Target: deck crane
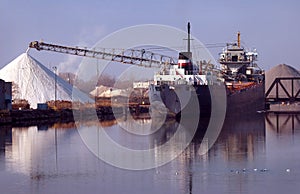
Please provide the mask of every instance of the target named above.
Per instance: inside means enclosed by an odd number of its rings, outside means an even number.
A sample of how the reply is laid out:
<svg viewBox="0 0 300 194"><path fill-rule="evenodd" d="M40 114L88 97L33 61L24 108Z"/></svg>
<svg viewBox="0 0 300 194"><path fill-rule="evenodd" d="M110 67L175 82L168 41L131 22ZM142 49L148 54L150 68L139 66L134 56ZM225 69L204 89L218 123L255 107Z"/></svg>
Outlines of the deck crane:
<svg viewBox="0 0 300 194"><path fill-rule="evenodd" d="M93 50L85 48L75 47L64 46L46 43L39 41L34 41L29 43L29 48L34 48L39 51L43 50L74 55L88 57L105 60L112 61L139 66L153 68L163 68L169 65L173 65L177 64L177 59L169 56L158 54L148 51L144 49L136 50L138 49L129 49L125 50L117 49L110 49L104 48L97 50L93 49Z"/></svg>

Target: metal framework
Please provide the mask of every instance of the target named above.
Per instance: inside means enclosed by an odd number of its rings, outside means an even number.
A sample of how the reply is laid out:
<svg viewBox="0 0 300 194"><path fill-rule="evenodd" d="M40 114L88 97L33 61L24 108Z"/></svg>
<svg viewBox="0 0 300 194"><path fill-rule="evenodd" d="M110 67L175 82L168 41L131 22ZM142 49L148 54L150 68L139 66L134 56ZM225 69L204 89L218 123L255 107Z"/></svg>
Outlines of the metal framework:
<svg viewBox="0 0 300 194"><path fill-rule="evenodd" d="M43 50L74 55L88 57L105 60L112 61L146 67L153 68L159 68L163 67L167 65L172 65L177 64L177 60L172 57L164 55L154 53L147 51L143 49L139 50L131 49L126 50L116 49L106 49L104 48L97 50L94 49L92 50L85 48L74 47L64 46L46 43L37 41L34 41L29 44L29 48L34 48L39 51Z"/></svg>
<svg viewBox="0 0 300 194"><path fill-rule="evenodd" d="M294 85L295 80L298 80L300 83L300 77L279 77L281 78L276 78L273 82L270 87L267 91L265 97L266 95L266 102L272 103L289 101L290 102L300 101L300 88L294 88L295 84ZM291 91L288 91L281 82L283 80L285 80L290 81L291 85ZM280 97L279 94L279 87L281 87L286 95L285 97ZM275 86L276 94L275 96L270 96L270 94Z"/></svg>

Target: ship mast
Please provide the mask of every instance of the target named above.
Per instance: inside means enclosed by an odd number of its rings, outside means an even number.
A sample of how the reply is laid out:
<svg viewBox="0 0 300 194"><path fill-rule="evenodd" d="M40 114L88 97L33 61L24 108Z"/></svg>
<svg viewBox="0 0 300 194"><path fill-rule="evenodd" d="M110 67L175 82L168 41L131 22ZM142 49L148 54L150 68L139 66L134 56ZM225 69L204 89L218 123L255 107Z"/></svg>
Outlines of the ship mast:
<svg viewBox="0 0 300 194"><path fill-rule="evenodd" d="M188 34L188 38L187 42L188 40L187 47L187 52L190 52L190 39L191 41L190 34L190 26L191 28L190 23L189 21L187 26Z"/></svg>

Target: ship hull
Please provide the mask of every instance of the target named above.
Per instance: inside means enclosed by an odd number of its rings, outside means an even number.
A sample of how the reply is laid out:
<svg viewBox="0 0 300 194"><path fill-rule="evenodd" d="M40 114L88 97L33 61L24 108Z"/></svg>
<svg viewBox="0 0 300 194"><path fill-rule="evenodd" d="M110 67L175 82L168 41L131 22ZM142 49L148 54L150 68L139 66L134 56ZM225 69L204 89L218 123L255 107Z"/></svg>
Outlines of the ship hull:
<svg viewBox="0 0 300 194"><path fill-rule="evenodd" d="M230 94L227 95L227 115L234 115L243 114L243 115L256 113L265 109L265 85L262 81L262 83L257 84L247 89Z"/></svg>
<svg viewBox="0 0 300 194"><path fill-rule="evenodd" d="M244 115L247 114L255 113L264 109L264 96L265 92L264 83L262 82L245 89L233 92L224 86L220 85L214 85L210 86L206 85L196 85L192 86L184 85L171 86L167 85L159 85L161 86L151 85L149 87L149 94L150 104L155 104L159 103L161 105L163 104L168 111L178 116L179 116L184 109L191 101L189 98L191 92L196 92L198 100L198 105L189 105L195 108L199 108L200 112L199 118L209 118L214 111L212 111L212 108L218 109L220 107L226 105L224 113L228 116L232 116L242 114ZM156 111L158 108L151 106L151 112Z"/></svg>

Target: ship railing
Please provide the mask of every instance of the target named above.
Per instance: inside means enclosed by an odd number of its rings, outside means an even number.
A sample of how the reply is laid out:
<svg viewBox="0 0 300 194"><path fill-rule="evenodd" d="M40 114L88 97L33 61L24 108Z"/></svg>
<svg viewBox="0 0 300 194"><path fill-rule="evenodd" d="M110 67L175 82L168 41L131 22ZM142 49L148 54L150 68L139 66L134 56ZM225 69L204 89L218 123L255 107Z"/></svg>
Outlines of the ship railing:
<svg viewBox="0 0 300 194"><path fill-rule="evenodd" d="M256 88L257 87L265 83L260 83L250 82L248 83L252 83L243 87L234 87L234 85L229 85L232 87L229 87L227 86L229 90L230 94L230 95L234 95L239 92L246 91L250 89Z"/></svg>

